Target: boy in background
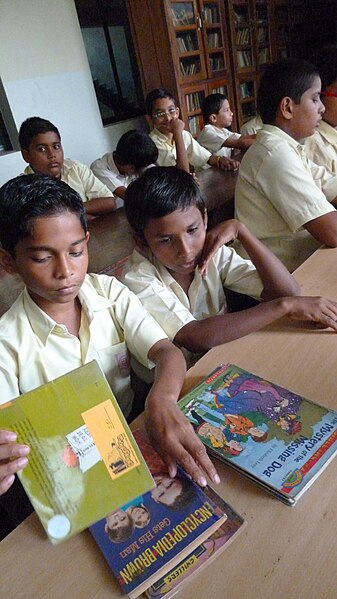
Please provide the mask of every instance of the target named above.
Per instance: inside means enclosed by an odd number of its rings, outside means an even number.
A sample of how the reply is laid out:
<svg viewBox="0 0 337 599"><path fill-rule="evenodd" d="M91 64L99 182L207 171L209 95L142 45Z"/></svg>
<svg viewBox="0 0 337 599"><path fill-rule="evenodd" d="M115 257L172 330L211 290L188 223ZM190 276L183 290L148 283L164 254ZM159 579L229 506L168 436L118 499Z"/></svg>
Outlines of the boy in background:
<svg viewBox="0 0 337 599"><path fill-rule="evenodd" d="M270 65L262 76L257 99L257 108L264 124L257 133L256 140L242 159L235 192L235 214L285 265L291 273L323 243L331 247L337 247L337 213L334 206L337 194L337 176L309 161L300 141L314 133L322 119L324 107L320 99L321 83L316 66L299 59L289 58ZM248 255L240 242L235 248L244 257Z"/></svg>
<svg viewBox="0 0 337 599"><path fill-rule="evenodd" d="M335 174L337 174L337 77L337 45L329 45L320 49L313 60L319 72L322 84L321 100L325 109L322 115L322 119L317 129L313 135L305 139L304 145L306 153L309 159L315 163L323 166Z"/></svg>
<svg viewBox="0 0 337 599"><path fill-rule="evenodd" d="M219 482L219 478L202 445L176 403L184 380L186 364L180 350L172 345L160 327L144 309L138 299L115 278L96 274L87 275L88 257L87 245L89 238L83 204L79 195L66 184L58 179L39 175L24 175L10 181L0 189L0 211L2 215L0 223L0 263L9 274L18 273L27 286L10 309L0 318L0 402L4 403L94 359L100 364L125 416L129 418L133 401L129 377L129 351L146 367L155 366L154 382L146 401L146 420L150 434L168 467L170 475L176 475L176 460L204 487L207 483L203 472L207 472L214 482ZM14 480L14 473L26 465L29 448L16 443L16 435L7 431L0 431L0 495L10 488Z"/></svg>
<svg viewBox="0 0 337 599"><path fill-rule="evenodd" d="M122 207L126 189L129 183L139 176L145 169L155 164L158 157L158 151L153 141L146 133L135 130L130 130L121 136L114 152L106 154L92 163L90 168L98 179L109 188L114 195L116 200L116 207Z"/></svg>
<svg viewBox="0 0 337 599"><path fill-rule="evenodd" d="M208 262L206 275L201 275L198 266L205 242L207 221L206 209L197 184L189 174L174 167L154 167L146 172L128 187L125 198L125 208L128 220L135 234L137 245L127 266L124 282L136 293L143 305L160 324L168 336L176 345L195 354L258 330L279 318L286 316L295 319L314 321L337 330L337 303L319 298L309 298L297 297L300 288L282 263L240 222L233 220L226 221L222 226L223 244L239 239L251 259L245 261L230 247L223 245ZM266 300L255 307L234 313L226 313L225 288ZM192 361L196 355L187 354Z"/></svg>
<svg viewBox="0 0 337 599"><path fill-rule="evenodd" d="M19 140L22 156L29 166L25 169L24 174L44 174L61 180L70 185L80 196L85 205L86 213L91 216L95 216L116 210L116 202L110 190L98 180L88 167L78 162L68 159L64 159L60 133L56 126L49 121L38 117L30 117L23 122L19 131Z"/></svg>
<svg viewBox="0 0 337 599"><path fill-rule="evenodd" d="M176 104L175 100L170 92L162 88L158 88L149 93L146 98L145 105L148 122L154 128L150 133L151 138L157 146L159 154L157 162L158 166L176 166L181 169L189 172L190 165L199 170L207 165L213 166L227 170L237 170L239 166L239 162L223 156L216 156L207 150L198 143L189 132L184 129L184 124L179 117L179 109Z"/></svg>
<svg viewBox="0 0 337 599"><path fill-rule="evenodd" d="M246 150L254 142L255 136L243 136L228 129L232 123L233 115L227 98L224 94L218 93L207 95L202 104L202 112L204 123L204 127L197 139L198 143L214 154L230 158L232 154L232 150Z"/></svg>

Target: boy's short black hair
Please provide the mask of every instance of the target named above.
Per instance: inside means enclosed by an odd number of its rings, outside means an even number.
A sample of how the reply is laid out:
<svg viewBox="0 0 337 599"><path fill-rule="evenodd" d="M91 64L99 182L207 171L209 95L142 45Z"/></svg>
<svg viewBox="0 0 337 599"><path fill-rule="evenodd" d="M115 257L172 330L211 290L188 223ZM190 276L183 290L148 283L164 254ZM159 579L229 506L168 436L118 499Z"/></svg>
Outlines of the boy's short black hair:
<svg viewBox="0 0 337 599"><path fill-rule="evenodd" d="M38 174L31 174L27 175L21 175L9 181L0 188L0 244L11 256L15 258L15 248L20 241L32 235L35 218L60 214L67 211L77 215L85 234L87 230L87 220L82 200L78 193L61 180Z"/></svg>
<svg viewBox="0 0 337 599"><path fill-rule="evenodd" d="M119 164L123 166L129 164L133 166L138 170L156 162L158 158L158 150L155 144L147 133L136 130L130 130L121 136L117 144L115 152L115 156Z"/></svg>
<svg viewBox="0 0 337 599"><path fill-rule="evenodd" d="M156 88L147 94L145 101L145 106L146 114L150 116L152 116L153 112L153 108L154 104L157 99L167 98L173 101L176 107L177 103L173 95L167 90L163 88Z"/></svg>
<svg viewBox="0 0 337 599"><path fill-rule="evenodd" d="M337 81L337 44L330 44L320 48L312 55L310 59L317 68L322 82L322 90L324 90L333 83Z"/></svg>
<svg viewBox="0 0 337 599"><path fill-rule="evenodd" d="M218 114L224 101L228 99L225 94L219 93L214 93L205 97L205 99L203 100L201 108L204 121L205 124L209 122L209 117L213 114Z"/></svg>
<svg viewBox="0 0 337 599"><path fill-rule="evenodd" d="M277 111L281 101L285 97L289 97L297 104L299 104L303 93L311 87L315 78L319 76L317 68L311 63L301 59L291 58L280 60L270 65L263 74L258 91L257 102L257 110L264 124L274 124L276 119Z"/></svg>
<svg viewBox="0 0 337 599"><path fill-rule="evenodd" d="M153 218L159 218L167 215L177 210L184 210L192 206L196 206L200 211L203 216L205 212L205 204L200 192L198 185L190 174L175 167L154 167L147 170L136 180L131 183L127 188L124 200L124 205L128 221L133 230L140 238L144 239L144 230L149 220Z"/></svg>
<svg viewBox="0 0 337 599"><path fill-rule="evenodd" d="M19 132L19 143L21 149L28 150L30 144L35 136L42 133L47 133L51 131L57 134L57 136L61 142L61 137L59 131L56 126L49 121L45 119L38 117L29 117L21 124Z"/></svg>

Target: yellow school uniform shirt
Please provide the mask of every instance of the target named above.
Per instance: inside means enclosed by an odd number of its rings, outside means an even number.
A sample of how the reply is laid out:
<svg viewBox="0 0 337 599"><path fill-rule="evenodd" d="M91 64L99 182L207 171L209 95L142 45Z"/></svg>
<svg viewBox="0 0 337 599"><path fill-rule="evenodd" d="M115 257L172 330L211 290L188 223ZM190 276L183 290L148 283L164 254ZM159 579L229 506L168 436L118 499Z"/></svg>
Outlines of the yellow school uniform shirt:
<svg viewBox="0 0 337 599"><path fill-rule="evenodd" d="M313 162L324 167L335 174L337 174L337 130L326 122L322 120L317 131L311 136L305 139L304 144L305 151L309 159Z"/></svg>
<svg viewBox="0 0 337 599"><path fill-rule="evenodd" d="M244 260L231 248L224 246L217 251L208 264L206 277L202 277L197 269L187 294L164 266L155 258L151 252L145 255L135 248L126 266L123 281L138 297L146 309L156 320L172 341L180 329L193 320L200 320L223 313L227 311L224 286L230 289L259 299L263 288L261 280L254 266L250 260ZM184 352L190 364L195 360L192 354Z"/></svg>
<svg viewBox="0 0 337 599"><path fill-rule="evenodd" d="M0 403L3 403L62 375L94 359L100 364L125 416L130 413L132 398L129 376L129 350L145 366L149 368L154 367L147 357L148 352L155 343L166 336L160 327L144 309L138 299L123 285L117 279L103 275L87 274L78 296L82 306L81 321L79 338L69 333L66 326L58 324L37 306L25 289L13 305L0 319Z"/></svg>
<svg viewBox="0 0 337 599"><path fill-rule="evenodd" d="M113 193L99 180L87 166L75 161L69 159L65 159L62 168L61 180L66 183L80 195L83 202L100 197L113 197ZM33 174L34 172L29 165L24 171L24 174Z"/></svg>
<svg viewBox="0 0 337 599"><path fill-rule="evenodd" d="M171 142L168 137L156 129L153 129L149 135L157 147L158 153L157 165L162 166L176 166L176 151L175 142ZM199 169L206 166L211 154L208 150L200 145L193 137L189 131L182 130L183 139L187 154L189 163L196 168Z"/></svg>
<svg viewBox="0 0 337 599"><path fill-rule="evenodd" d="M241 163L235 193L235 216L247 226L286 266L291 273L319 247L320 243L304 229L303 225L312 220L335 210L330 203L337 195L337 177L325 169L314 164L307 158L303 146L279 128L271 125L265 125L257 134L255 142L246 153ZM235 247L244 258L246 254L241 244L236 242Z"/></svg>
<svg viewBox="0 0 337 599"><path fill-rule="evenodd" d="M197 139L198 143L204 147L208 150L213 154L220 156L224 156L230 158L232 154L232 148L228 147L223 147L223 143L228 140L238 140L241 136L239 133L233 132L225 128L215 126L207 123L200 133Z"/></svg>

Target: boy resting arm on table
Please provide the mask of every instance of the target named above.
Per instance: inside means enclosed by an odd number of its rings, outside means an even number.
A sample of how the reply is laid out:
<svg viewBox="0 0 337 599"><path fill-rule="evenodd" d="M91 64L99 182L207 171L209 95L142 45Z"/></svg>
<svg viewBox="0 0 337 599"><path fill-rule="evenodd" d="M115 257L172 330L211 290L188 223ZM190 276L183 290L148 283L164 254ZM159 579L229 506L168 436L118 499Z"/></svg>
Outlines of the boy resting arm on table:
<svg viewBox="0 0 337 599"><path fill-rule="evenodd" d="M299 287L285 267L244 225L234 220L223 223L223 241L228 242L239 238L251 260L244 260L230 247L222 246L208 262L206 275L201 276L198 266L203 250L206 236L207 216L204 203L197 185L188 174L174 167L155 167L145 173L128 187L125 199L125 207L128 220L135 233L138 246L134 251L127 267L124 281L137 295L145 307L161 325L171 340L190 352L203 352L215 346L258 330L281 317L314 321L337 330L337 303L325 299L298 297ZM266 300L255 307L236 313L226 313L225 288Z"/></svg>

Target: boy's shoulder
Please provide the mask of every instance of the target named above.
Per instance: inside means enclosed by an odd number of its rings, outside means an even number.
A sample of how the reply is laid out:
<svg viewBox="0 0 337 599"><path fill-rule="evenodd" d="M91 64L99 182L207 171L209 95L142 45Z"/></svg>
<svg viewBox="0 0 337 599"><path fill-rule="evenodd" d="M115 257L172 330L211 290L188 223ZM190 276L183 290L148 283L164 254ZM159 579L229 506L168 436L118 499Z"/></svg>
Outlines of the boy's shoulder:
<svg viewBox="0 0 337 599"><path fill-rule="evenodd" d="M113 157L113 153L109 152L98 158L91 163L90 167L92 170L97 169L107 169L113 172L114 173L119 174L119 172L115 164Z"/></svg>

